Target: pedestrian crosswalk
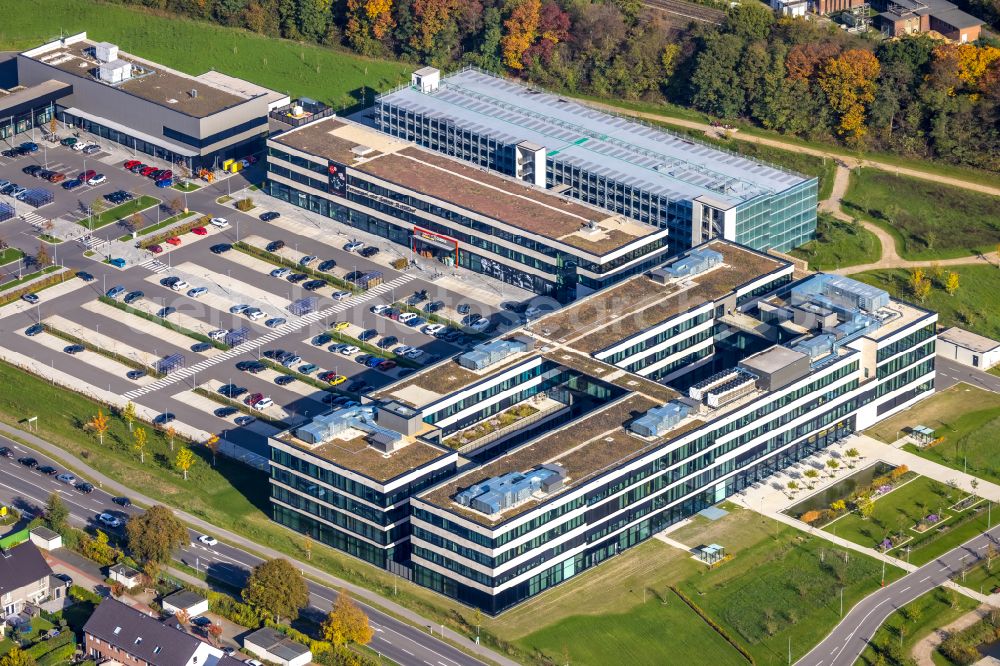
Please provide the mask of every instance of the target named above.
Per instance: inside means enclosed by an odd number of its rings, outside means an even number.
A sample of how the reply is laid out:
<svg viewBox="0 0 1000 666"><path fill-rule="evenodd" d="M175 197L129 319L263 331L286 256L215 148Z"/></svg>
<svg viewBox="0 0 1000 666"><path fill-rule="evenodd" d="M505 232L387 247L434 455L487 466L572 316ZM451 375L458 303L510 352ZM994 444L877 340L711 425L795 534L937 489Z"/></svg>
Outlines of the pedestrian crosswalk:
<svg viewBox="0 0 1000 666"><path fill-rule="evenodd" d="M182 368L157 381L125 393L121 396L129 400L134 400L144 395L177 383L222 362L232 359L257 348L268 344L288 334L325 319L404 285L414 278L411 274L403 274L390 281L372 288L360 295L344 301L340 301L328 308L305 315L257 338L246 341L222 353L204 359L193 365Z"/></svg>
<svg viewBox="0 0 1000 666"><path fill-rule="evenodd" d="M80 238L80 242L88 249L93 250L107 242L102 239L90 235Z"/></svg>
<svg viewBox="0 0 1000 666"><path fill-rule="evenodd" d="M21 215L24 220L37 229L41 229L49 220L34 212L26 209Z"/></svg>
<svg viewBox="0 0 1000 666"><path fill-rule="evenodd" d="M161 273L168 270L168 266L162 262L156 259L150 259L140 264L140 266L149 270L154 273Z"/></svg>

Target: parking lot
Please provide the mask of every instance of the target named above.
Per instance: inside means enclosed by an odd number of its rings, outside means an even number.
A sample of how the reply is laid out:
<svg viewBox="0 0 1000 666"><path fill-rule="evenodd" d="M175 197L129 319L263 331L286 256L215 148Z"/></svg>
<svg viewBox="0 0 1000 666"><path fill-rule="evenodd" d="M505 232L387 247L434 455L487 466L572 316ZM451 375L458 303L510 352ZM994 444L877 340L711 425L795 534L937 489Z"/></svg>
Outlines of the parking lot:
<svg viewBox="0 0 1000 666"><path fill-rule="evenodd" d="M0 238L31 255L37 253L41 233L64 239L48 247L63 266L88 275L40 292L38 304L14 303L0 308L0 331L7 360L68 375L86 392L103 391L129 399L159 415L168 415L194 433L215 434L252 452L266 455L266 435L326 410L332 401L344 402L479 342L481 329L493 333L519 323L518 315L500 310L501 300L521 302L530 297L477 276L446 275L432 267L397 271L388 264L406 251L382 239L359 239L351 229L251 191L258 207L244 214L217 199L244 189L260 175L252 169L186 194L124 169L122 164L133 156L116 149L90 155L41 140L39 150L19 158L0 158L0 179L45 187L53 192L53 202L35 210L17 201L18 217L0 224ZM86 224L92 201L120 189L134 198L183 199L197 219L222 218L227 222L177 234L175 243L161 243L158 254L117 239L126 232L114 221L91 233ZM67 190L21 171L32 164L68 174L89 169L105 175L105 182ZM162 205L142 210L142 229L170 216ZM368 289L349 292L342 282L353 275L375 276ZM457 330L429 321L427 312L471 325ZM125 270L105 263L105 252L126 254ZM218 391L224 385L240 392L231 402ZM258 216L267 211L282 212L278 219L263 223ZM154 371L164 359L173 359L164 377ZM277 261L296 266L308 256L301 269L282 270ZM29 336L25 331L40 321L46 329ZM380 250L370 258L358 252L366 246ZM66 353L71 341L80 343L82 352ZM407 310L388 307L402 300L411 303ZM0 266L5 282L15 265ZM270 254L265 249L277 240L284 245ZM343 249L352 240L362 245L353 251ZM160 169L170 166L143 161Z"/></svg>

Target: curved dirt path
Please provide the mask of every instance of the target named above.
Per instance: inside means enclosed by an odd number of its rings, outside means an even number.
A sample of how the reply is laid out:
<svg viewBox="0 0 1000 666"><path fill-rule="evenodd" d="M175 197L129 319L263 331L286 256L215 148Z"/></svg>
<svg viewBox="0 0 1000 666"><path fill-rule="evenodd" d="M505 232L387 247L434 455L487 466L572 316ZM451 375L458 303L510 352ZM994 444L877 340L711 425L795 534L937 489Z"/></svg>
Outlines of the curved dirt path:
<svg viewBox="0 0 1000 666"><path fill-rule="evenodd" d="M943 183L970 190L1000 196L1000 188L930 172L900 166L875 160L855 157L837 151L807 147L773 138L756 136L737 132L729 135L737 140L780 148L785 150L838 160L850 167L861 166L870 167L933 182ZM589 100L578 100L580 103L621 115L630 116L652 120L666 124L700 130L710 134L718 134L720 130L706 123L675 118L659 114L628 109Z"/></svg>
<svg viewBox="0 0 1000 666"><path fill-rule="evenodd" d="M984 605L960 617L948 625L936 629L915 644L912 651L912 655L918 666L935 666L932 656L934 650L951 634L971 626L986 616L990 609Z"/></svg>

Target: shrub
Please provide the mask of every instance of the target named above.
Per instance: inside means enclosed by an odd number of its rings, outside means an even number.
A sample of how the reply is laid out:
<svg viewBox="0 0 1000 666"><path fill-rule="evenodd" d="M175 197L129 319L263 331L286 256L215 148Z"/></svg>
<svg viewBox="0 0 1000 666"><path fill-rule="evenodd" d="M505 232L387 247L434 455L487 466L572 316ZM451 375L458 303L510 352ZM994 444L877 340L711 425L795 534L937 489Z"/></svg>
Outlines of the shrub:
<svg viewBox="0 0 1000 666"><path fill-rule="evenodd" d="M389 263L391 267L397 270L403 270L407 268L409 264L408 260L405 258L398 258Z"/></svg>
<svg viewBox="0 0 1000 666"><path fill-rule="evenodd" d="M71 645L75 651L75 636L72 632L66 631L53 638L41 641L26 649L25 652L35 659L47 654L65 645Z"/></svg>
<svg viewBox="0 0 1000 666"><path fill-rule="evenodd" d="M95 593L75 584L70 587L69 594L74 601L83 602L90 602L96 605L101 603L102 597Z"/></svg>
<svg viewBox="0 0 1000 666"><path fill-rule="evenodd" d="M210 609L216 613L235 623L255 630L264 625L264 618L258 610L248 604L242 603L223 593L208 591L208 598Z"/></svg>
<svg viewBox="0 0 1000 666"><path fill-rule="evenodd" d="M38 281L25 286L20 287L0 297L0 306L16 301L25 294L38 291L52 285L60 283L74 275L71 271L66 270L62 271L58 271Z"/></svg>
<svg viewBox="0 0 1000 666"><path fill-rule="evenodd" d="M816 510L812 510L804 513L800 516L800 521L807 523L812 523L817 521L822 517L822 513Z"/></svg>
<svg viewBox="0 0 1000 666"><path fill-rule="evenodd" d="M252 199L248 197L240 200L235 204L236 208L241 211L246 212L254 208L255 205Z"/></svg>
<svg viewBox="0 0 1000 666"><path fill-rule="evenodd" d="M910 471L906 465L900 465L892 470L889 474L890 478L894 481L896 481Z"/></svg>
<svg viewBox="0 0 1000 666"><path fill-rule="evenodd" d="M38 666L60 666L66 664L71 663L77 648L75 642L62 645L38 658L37 661ZM65 635L72 637L70 632Z"/></svg>

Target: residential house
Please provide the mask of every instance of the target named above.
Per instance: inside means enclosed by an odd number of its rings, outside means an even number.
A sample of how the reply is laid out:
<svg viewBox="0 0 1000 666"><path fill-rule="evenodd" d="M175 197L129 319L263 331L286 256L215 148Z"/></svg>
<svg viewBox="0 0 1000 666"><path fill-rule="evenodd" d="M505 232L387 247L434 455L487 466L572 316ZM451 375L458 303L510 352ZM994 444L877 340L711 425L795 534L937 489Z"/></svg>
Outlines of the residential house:
<svg viewBox="0 0 1000 666"><path fill-rule="evenodd" d="M52 576L52 570L37 547L33 543L26 542L0 552L0 605L5 616L19 613L28 605L38 605L51 597L64 599L66 586L64 582Z"/></svg>
<svg viewBox="0 0 1000 666"><path fill-rule="evenodd" d="M262 628L244 638L244 651L254 655L265 661L287 666L303 666L311 661L313 653L305 646L291 640L272 628Z"/></svg>

